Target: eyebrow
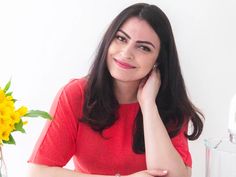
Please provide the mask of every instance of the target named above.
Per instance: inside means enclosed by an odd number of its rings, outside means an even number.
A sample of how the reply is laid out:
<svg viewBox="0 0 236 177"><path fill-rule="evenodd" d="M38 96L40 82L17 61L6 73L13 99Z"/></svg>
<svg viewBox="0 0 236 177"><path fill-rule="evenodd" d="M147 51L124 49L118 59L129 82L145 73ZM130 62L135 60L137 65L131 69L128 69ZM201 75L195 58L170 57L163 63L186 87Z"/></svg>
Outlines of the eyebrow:
<svg viewBox="0 0 236 177"><path fill-rule="evenodd" d="M154 49L156 48L155 45L148 41L144 41L138 40L137 43L143 43L151 45ZM127 33L120 29L117 31L120 32L124 34L128 39L132 39L131 38Z"/></svg>

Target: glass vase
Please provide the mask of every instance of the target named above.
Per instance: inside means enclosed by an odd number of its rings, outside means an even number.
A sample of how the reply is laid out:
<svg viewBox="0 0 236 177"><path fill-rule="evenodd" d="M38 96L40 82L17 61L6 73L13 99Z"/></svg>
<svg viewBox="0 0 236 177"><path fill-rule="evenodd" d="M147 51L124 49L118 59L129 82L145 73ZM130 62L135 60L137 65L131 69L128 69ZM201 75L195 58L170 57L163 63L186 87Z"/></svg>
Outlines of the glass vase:
<svg viewBox="0 0 236 177"><path fill-rule="evenodd" d="M219 139L217 138L211 138L206 140L205 139L206 153L206 173L205 177L236 177L236 144L233 142L228 138Z"/></svg>
<svg viewBox="0 0 236 177"><path fill-rule="evenodd" d="M3 155L2 148L1 144L0 147L0 177L7 177L7 170Z"/></svg>

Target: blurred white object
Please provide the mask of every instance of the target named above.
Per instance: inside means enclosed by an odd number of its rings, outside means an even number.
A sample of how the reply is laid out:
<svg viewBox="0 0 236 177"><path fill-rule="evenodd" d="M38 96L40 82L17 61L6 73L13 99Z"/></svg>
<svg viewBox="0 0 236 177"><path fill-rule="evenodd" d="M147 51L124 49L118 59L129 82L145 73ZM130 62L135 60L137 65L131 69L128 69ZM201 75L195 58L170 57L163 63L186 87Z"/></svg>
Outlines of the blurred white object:
<svg viewBox="0 0 236 177"><path fill-rule="evenodd" d="M206 171L205 177L236 177L236 124L236 94L235 94L232 99L230 104L228 126L229 137L221 139L219 138L213 138L205 140L206 152Z"/></svg>
<svg viewBox="0 0 236 177"><path fill-rule="evenodd" d="M228 140L230 139L224 139L213 138L205 140L206 152L206 162L205 177L236 177L236 144L233 143Z"/></svg>
<svg viewBox="0 0 236 177"><path fill-rule="evenodd" d="M228 131L229 131L230 140L232 143L236 143L236 94L235 94L232 99L231 101L229 113Z"/></svg>

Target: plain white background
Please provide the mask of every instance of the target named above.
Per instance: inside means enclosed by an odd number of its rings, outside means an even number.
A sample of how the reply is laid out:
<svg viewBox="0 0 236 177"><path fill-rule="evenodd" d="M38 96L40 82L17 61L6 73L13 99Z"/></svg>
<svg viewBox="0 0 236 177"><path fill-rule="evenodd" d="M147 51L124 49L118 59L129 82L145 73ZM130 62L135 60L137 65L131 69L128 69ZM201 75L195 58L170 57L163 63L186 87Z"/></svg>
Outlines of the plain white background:
<svg viewBox="0 0 236 177"><path fill-rule="evenodd" d="M48 111L55 95L59 89L71 79L84 76L88 70L99 42L106 28L114 17L127 6L139 1L128 0L122 1L101 0L97 1L61 0L0 0L0 85L3 86L11 77L13 94L18 100L17 104ZM206 118L203 133L198 140L189 142L193 160L193 177L205 177L205 152L204 139L212 137L223 137L227 135L228 110L231 97L236 93L236 55L235 51L236 31L235 0L180 0L176 1L168 0L150 0L145 2L156 4L166 13L171 22L177 46L182 70L189 96L195 105L199 107L204 113ZM41 131L45 121L41 119L30 119L26 129L26 134L14 133L16 145L4 145L3 150L9 173L9 177L26 176L27 166L27 161L32 151L35 142Z"/></svg>

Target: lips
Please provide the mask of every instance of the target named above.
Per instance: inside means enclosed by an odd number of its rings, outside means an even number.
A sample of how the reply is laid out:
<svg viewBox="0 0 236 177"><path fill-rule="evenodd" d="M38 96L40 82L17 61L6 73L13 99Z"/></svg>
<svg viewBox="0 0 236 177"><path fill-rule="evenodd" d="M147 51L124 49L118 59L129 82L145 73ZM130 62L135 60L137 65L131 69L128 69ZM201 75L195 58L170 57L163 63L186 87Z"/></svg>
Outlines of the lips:
<svg viewBox="0 0 236 177"><path fill-rule="evenodd" d="M131 69L136 68L136 67L129 64L116 59L114 59L117 65L122 68L127 69Z"/></svg>

